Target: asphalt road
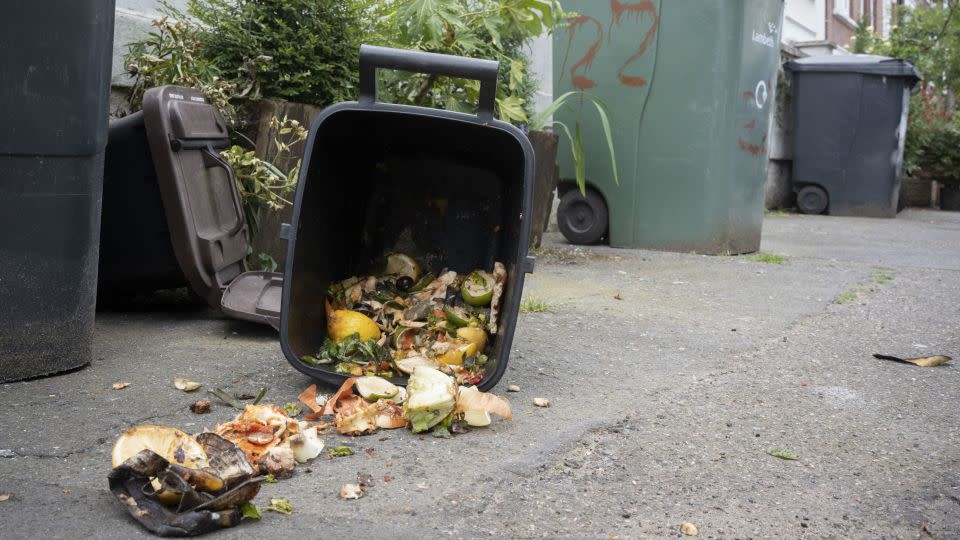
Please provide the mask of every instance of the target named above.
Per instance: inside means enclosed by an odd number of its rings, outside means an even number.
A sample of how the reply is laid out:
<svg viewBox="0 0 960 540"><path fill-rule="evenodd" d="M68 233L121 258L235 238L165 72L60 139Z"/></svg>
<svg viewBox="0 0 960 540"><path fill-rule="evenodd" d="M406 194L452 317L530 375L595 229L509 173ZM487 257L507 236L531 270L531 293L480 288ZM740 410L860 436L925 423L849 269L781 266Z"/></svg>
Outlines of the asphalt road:
<svg viewBox="0 0 960 540"><path fill-rule="evenodd" d="M960 356L960 214L910 210L891 220L771 215L765 222L762 251L786 257L780 265L750 259L568 246L554 233L538 256L537 273L529 277L526 296L544 301L554 311L521 315L509 368L497 391L516 383L522 391L510 394L515 419L445 440L395 430L355 439L328 435L327 445L348 444L358 452L352 457L316 460L291 479L265 486L257 501L284 496L294 505L293 516L274 514L214 535L218 538L658 537L680 536L680 523L693 522L705 538L957 538L960 528L960 367L921 368L876 360L870 354ZM186 408L196 397L172 389L171 379L180 376L238 392L269 386L268 402L291 402L310 381L287 365L273 332L188 306L156 302L135 312L99 314L96 361L88 368L58 377L0 385L0 448L15 457L0 457L0 494L12 495L0 504L0 536L7 538L133 538L147 535L122 512L105 487L112 442L126 428L140 423L167 424L195 433L233 415L224 405L201 417ZM339 485L354 481L357 472L370 472L378 481L360 501L340 500ZM788 449L800 458L791 462L767 455L772 448ZM550 398L551 408L534 408L533 397ZM123 390L110 389L118 381L131 383Z"/></svg>

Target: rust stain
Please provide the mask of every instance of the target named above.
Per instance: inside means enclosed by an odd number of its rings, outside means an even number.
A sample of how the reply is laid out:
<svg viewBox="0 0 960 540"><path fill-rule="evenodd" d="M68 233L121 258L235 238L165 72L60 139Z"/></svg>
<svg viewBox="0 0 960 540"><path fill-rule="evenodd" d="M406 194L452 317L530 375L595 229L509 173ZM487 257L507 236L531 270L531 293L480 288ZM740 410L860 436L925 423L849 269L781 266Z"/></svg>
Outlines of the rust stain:
<svg viewBox="0 0 960 540"><path fill-rule="evenodd" d="M756 126L756 119L752 120L747 124L745 126L746 129L753 130Z"/></svg>
<svg viewBox="0 0 960 540"><path fill-rule="evenodd" d="M610 0L612 17L608 29L608 42L612 37L613 25L620 25L624 14L636 16L641 21L644 15L649 15L651 19L651 24L636 52L623 63L618 71L618 78L623 85L633 87L640 87L647 84L647 80L643 76L629 75L625 73L628 67L644 55L656 34L659 24L659 20L654 3L650 0L645 0L635 3L625 3L618 0Z"/></svg>
<svg viewBox="0 0 960 540"><path fill-rule="evenodd" d="M576 17L569 18L568 35L568 42L561 69L561 80L562 74L566 69L566 64L576 31L580 27L593 22L597 31L598 37L596 41L591 45L585 55L570 68L571 82L574 87L580 90L585 90L596 86L596 82L584 74L589 71L602 43L603 35L602 25L593 17L581 15ZM583 74L577 74L578 68L583 68Z"/></svg>
<svg viewBox="0 0 960 540"><path fill-rule="evenodd" d="M761 140L760 144L752 144L746 141L742 137L737 139L741 150L754 156L758 156L765 151L766 135L765 133Z"/></svg>
<svg viewBox="0 0 960 540"><path fill-rule="evenodd" d="M752 101L756 98L753 91L748 90L744 92L743 92L742 96L745 101L747 100Z"/></svg>

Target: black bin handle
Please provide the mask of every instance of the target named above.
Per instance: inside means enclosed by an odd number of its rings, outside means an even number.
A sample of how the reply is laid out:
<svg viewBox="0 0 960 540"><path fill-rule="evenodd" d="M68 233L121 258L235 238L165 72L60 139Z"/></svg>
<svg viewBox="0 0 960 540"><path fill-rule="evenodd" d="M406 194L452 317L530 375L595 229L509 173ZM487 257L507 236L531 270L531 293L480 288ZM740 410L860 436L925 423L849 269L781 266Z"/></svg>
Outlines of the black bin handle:
<svg viewBox="0 0 960 540"><path fill-rule="evenodd" d="M360 74L360 87L359 104L369 106L377 102L377 79L376 72L377 68L396 69L420 73L458 77L477 80L481 82L477 115L483 124L492 121L494 109L499 64L495 61L440 54L367 45L361 45L359 54Z"/></svg>

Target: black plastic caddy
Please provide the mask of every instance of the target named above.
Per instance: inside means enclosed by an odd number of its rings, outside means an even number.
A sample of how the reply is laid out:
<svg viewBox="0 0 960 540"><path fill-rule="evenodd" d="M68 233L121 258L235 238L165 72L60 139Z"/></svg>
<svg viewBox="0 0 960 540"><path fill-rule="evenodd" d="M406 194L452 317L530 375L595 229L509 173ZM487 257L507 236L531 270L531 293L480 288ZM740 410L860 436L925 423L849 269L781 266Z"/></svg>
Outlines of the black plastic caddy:
<svg viewBox="0 0 960 540"><path fill-rule="evenodd" d="M386 252L397 251L414 256L428 271L437 272L445 268L465 273L477 268L492 269L495 261L503 262L508 273L497 334L492 336L487 371L478 386L481 390L492 388L503 375L508 361L525 275L533 271L533 259L527 256L534 162L531 145L519 128L493 119L498 63L490 61L366 46L360 49L360 101L343 103L325 109L310 128L291 224L280 233L288 240L280 328L281 347L289 362L298 370L325 383L340 384L346 376L301 362L300 357L315 352L327 336L323 299L331 283L351 276L378 272ZM480 80L478 114L472 114L377 102L377 68L394 69ZM392 381L404 385L406 377Z"/></svg>

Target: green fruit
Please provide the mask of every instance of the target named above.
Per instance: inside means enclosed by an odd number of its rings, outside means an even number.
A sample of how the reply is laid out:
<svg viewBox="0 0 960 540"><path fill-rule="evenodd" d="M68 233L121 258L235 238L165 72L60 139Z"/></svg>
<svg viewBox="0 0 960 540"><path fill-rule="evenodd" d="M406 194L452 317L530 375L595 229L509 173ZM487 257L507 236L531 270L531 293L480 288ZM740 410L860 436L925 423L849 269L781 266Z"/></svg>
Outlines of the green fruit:
<svg viewBox="0 0 960 540"><path fill-rule="evenodd" d="M462 309L448 306L444 306L444 314L447 320L452 326L457 328L467 326L469 323L470 318L464 313Z"/></svg>
<svg viewBox="0 0 960 540"><path fill-rule="evenodd" d="M476 270L466 277L461 287L461 296L467 304L477 307L488 305L492 299L495 281L492 275L484 271Z"/></svg>

